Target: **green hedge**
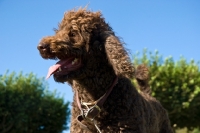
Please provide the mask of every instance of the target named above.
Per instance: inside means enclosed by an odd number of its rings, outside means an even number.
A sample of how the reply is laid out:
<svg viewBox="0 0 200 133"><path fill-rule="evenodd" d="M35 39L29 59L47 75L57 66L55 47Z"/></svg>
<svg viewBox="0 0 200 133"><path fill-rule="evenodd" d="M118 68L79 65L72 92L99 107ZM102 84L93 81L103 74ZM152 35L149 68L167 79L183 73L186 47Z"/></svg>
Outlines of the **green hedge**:
<svg viewBox="0 0 200 133"><path fill-rule="evenodd" d="M190 130L200 127L200 74L199 63L192 60L188 62L184 57L180 57L179 61L174 61L172 57L169 57L164 59L157 51L153 53L145 49L142 54L136 53L133 57L133 61L135 65L141 64L145 64L149 66L150 74L150 81L149 83L151 87L152 91L152 95L157 98L168 111L172 126L175 128L182 128L186 127Z"/></svg>
<svg viewBox="0 0 200 133"><path fill-rule="evenodd" d="M32 73L25 75L21 73L17 74L13 72L13 73L9 74L7 73L0 76L0 132L3 133L60 133L64 130L68 128L67 126L69 118L70 113L68 108L69 102L65 103L64 100L57 95L56 92L50 93L47 89L47 83L42 79L38 78Z"/></svg>

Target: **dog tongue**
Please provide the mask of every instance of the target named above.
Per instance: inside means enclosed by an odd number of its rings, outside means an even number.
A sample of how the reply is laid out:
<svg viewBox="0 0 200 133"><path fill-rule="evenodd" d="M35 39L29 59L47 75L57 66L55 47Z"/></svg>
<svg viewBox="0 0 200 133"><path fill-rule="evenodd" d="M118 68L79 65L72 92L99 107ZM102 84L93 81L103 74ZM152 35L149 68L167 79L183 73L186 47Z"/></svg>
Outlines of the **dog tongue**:
<svg viewBox="0 0 200 133"><path fill-rule="evenodd" d="M73 58L69 58L65 60L62 60L58 62L54 65L49 68L46 78L47 79L53 74L55 74L53 73L59 69L59 67L60 67L65 64L67 64L71 62L73 60L71 59L75 59Z"/></svg>
<svg viewBox="0 0 200 133"><path fill-rule="evenodd" d="M56 70L58 70L61 65L62 64L58 64L58 63L54 65L49 68L48 73L46 77L47 80Z"/></svg>

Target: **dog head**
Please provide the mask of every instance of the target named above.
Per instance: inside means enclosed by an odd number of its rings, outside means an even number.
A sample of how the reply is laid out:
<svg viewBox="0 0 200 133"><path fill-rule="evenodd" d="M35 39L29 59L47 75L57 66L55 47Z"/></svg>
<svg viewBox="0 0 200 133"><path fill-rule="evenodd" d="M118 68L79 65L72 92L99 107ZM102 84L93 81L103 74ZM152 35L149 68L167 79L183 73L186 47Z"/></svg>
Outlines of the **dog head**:
<svg viewBox="0 0 200 133"><path fill-rule="evenodd" d="M42 39L37 47L41 55L45 59L57 59L59 60L54 66L50 67L48 73L47 78L54 74L55 81L60 82L64 82L76 78L80 78L86 76L89 72L87 74L87 69L91 71L95 69L98 70L99 67L106 67L113 71L117 76L124 76L129 78L133 77L134 73L134 68L132 65L126 50L125 49L122 42L115 35L108 23L107 24L102 16L101 12L95 12L89 11L84 8L81 8L77 10L72 10L65 13L63 19L56 30L54 36L47 36Z"/></svg>

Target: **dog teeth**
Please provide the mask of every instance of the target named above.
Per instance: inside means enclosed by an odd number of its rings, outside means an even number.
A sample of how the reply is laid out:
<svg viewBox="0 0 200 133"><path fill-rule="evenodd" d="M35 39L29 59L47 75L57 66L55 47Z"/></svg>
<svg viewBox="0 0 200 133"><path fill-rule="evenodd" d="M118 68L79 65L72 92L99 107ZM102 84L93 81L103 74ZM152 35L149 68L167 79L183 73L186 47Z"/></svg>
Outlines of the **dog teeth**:
<svg viewBox="0 0 200 133"><path fill-rule="evenodd" d="M59 71L62 71L61 67L59 67Z"/></svg>
<svg viewBox="0 0 200 133"><path fill-rule="evenodd" d="M77 63L78 59L76 58L72 61L72 65L75 65L73 64Z"/></svg>

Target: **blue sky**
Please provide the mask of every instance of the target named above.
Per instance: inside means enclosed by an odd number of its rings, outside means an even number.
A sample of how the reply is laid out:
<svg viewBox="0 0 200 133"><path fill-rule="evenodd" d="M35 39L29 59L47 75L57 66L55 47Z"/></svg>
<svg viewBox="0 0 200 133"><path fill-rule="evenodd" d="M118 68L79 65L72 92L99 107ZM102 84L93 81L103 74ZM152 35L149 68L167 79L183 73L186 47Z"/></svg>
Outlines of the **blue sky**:
<svg viewBox="0 0 200 133"><path fill-rule="evenodd" d="M54 34L53 30L61 20L65 11L89 4L88 9L95 11L101 11L104 16L116 33L116 35L122 37L124 41L127 45L126 46L131 52L133 54L137 51L143 52L142 51L145 47L150 51L158 50L163 57L167 57L171 56L177 61L182 54L188 61L194 58L195 62L200 60L200 56L199 52L200 46L200 0L150 0L117 0L113 1L109 0L54 0L16 0L18 1L10 0L0 0L0 74L4 74L6 70L18 72L23 71L24 74L32 72L39 77L45 77L49 67L57 62L53 60L45 60L41 58L36 47L40 39L45 36ZM71 101L73 94L72 89L66 84L55 83L52 77L48 81L50 90L56 89L62 96L63 94L66 101Z"/></svg>

